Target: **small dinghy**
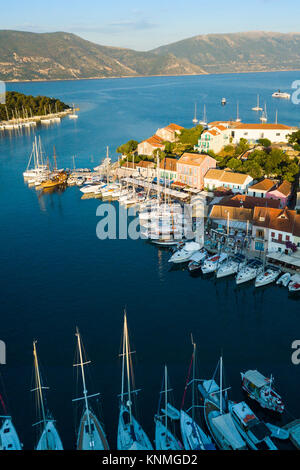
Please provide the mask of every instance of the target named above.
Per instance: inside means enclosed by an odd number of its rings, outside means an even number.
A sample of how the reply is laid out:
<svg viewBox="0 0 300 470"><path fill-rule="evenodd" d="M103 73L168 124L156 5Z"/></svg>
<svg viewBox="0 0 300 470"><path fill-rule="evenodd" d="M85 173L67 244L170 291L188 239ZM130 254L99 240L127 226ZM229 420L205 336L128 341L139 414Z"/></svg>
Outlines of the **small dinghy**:
<svg viewBox="0 0 300 470"><path fill-rule="evenodd" d="M291 279L291 274L289 273L285 273L277 279L276 283L277 285L281 285L285 287L287 287Z"/></svg>
<svg viewBox="0 0 300 470"><path fill-rule="evenodd" d="M287 440L289 437L289 432L286 430L282 428L277 426L270 423L265 423L268 428L271 432L271 436L274 438L276 438L282 440Z"/></svg>

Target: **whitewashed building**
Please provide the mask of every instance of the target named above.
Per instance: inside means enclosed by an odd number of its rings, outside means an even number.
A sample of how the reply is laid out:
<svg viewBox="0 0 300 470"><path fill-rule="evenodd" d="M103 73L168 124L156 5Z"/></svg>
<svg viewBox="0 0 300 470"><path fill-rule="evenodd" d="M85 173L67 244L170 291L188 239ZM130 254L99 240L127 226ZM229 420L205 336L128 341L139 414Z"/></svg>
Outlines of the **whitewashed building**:
<svg viewBox="0 0 300 470"><path fill-rule="evenodd" d="M204 178L204 187L210 190L213 190L219 188L223 188L230 189L234 193L245 193L250 185L253 183L253 179L250 175L223 170L217 169L209 169Z"/></svg>
<svg viewBox="0 0 300 470"><path fill-rule="evenodd" d="M221 124L209 128L209 129L203 131L198 141L198 145L193 148L200 153L205 152L213 151L215 153L219 153L224 147L230 143L230 129Z"/></svg>
<svg viewBox="0 0 300 470"><path fill-rule="evenodd" d="M230 131L230 136L233 144L238 144L241 138L246 139L250 143L256 143L260 139L267 139L274 143L284 143L288 142L288 136L299 129L295 127L291 127L286 125L281 124L261 123L252 124L240 123L236 123L231 126Z"/></svg>

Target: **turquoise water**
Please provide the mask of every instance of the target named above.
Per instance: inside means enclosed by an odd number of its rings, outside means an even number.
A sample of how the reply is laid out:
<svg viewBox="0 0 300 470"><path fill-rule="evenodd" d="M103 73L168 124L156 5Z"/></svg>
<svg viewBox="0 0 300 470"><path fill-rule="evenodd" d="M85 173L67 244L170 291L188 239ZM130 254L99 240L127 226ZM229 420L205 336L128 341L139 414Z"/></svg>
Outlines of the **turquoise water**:
<svg viewBox="0 0 300 470"><path fill-rule="evenodd" d="M200 376L207 377L212 375L221 350L223 350L227 382L232 386L232 399L242 399L239 371L257 367L264 374L273 374L290 414L300 417L298 394L300 383L300 369L291 364L291 342L299 337L299 301L289 298L287 290L273 286L256 291L252 284L237 289L232 278L218 282L213 278L192 278L184 268L172 270L168 262L169 253L139 240L98 240L96 236L96 210L100 202L95 200L81 200L78 188L68 188L65 192L41 195L24 184L22 173L26 167L34 134L0 135L0 212L2 217L1 244L1 338L7 343L7 364L2 370L9 407L25 448L33 448L34 434L31 425L35 420L33 400L30 391L32 384L32 340L37 338L42 370L49 386L48 404L54 415L65 447L72 448L75 440L72 400L74 395L73 364L75 345L75 326L79 326L89 357L93 360L91 392L101 391L104 419L111 447L115 447L118 411L118 395L121 383L119 357L123 310L126 305L133 348L136 352L136 386L143 388L138 400L139 418L152 439L154 434L153 416L156 410L164 364L167 363L176 401L180 405L191 353L190 333L198 342ZM33 94L50 95L80 107L79 119L74 123L67 118L60 125L36 130L50 156L55 144L59 167L71 167L75 156L76 165L94 167L103 158L108 144L115 159L115 147L132 138L140 140L153 134L157 128L172 122L191 127L196 99L200 116L205 102L209 120L236 118L236 100L243 121L256 122L258 117L250 108L256 104L256 94L260 93L262 105L266 100L270 123L274 120L277 108L280 122L297 126L300 120L299 108L290 102L273 100L270 96L276 89L289 90L292 82L298 78L299 72L282 73L126 79L9 84L8 89ZM229 103L221 108L220 101L224 95ZM283 421L290 421L290 415L284 415Z"/></svg>

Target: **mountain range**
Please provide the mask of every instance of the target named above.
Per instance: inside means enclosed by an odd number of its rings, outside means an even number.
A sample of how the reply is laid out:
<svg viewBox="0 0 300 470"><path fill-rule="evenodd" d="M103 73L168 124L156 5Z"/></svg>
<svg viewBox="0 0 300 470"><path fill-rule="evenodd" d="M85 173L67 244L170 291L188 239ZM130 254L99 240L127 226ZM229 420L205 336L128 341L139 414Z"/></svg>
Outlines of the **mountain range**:
<svg viewBox="0 0 300 470"><path fill-rule="evenodd" d="M144 52L129 49L99 45L83 39L76 35L64 32L46 33L36 33L6 30L0 30L0 79L6 81L51 80L163 75L184 75L218 73L264 72L278 70L300 70L300 33L289 33L255 32L200 35Z"/></svg>

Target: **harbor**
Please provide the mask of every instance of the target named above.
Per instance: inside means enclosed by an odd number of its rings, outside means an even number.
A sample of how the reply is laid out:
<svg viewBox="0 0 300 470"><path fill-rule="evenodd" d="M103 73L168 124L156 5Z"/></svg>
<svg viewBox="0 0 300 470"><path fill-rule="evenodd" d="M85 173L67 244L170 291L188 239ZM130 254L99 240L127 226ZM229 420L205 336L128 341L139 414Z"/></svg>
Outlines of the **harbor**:
<svg viewBox="0 0 300 470"><path fill-rule="evenodd" d="M206 96L208 120L218 119L223 112L230 114L231 98L223 108L219 103L222 96L231 97L234 91L229 91L231 77L224 76L226 87L217 92L220 85L216 79L215 89L207 88L207 77L189 77L172 79L156 78L143 80L102 81L89 83L89 100L78 82L67 83L59 95L55 83L47 84L49 95L59 96L66 102L76 102L82 110L75 126L67 117L59 126L39 126L32 135L18 134L11 138L1 135L1 167L3 196L1 205L7 228L2 233L2 246L11 248L2 252L3 271L0 279L5 291L3 308L5 312L2 337L8 349L7 365L0 368L7 396L2 393L23 449L33 449L38 441L33 423L37 423L32 382L33 340L37 340L37 350L42 378L50 389L46 398L64 449L75 449L83 407L74 425L74 399L82 397L82 380L79 373L79 390L75 392L73 351L76 345L75 330L78 325L91 364L92 384L86 369L88 394L100 393L101 413L97 409L97 397L89 402L103 427L110 449L116 449L120 408L119 395L121 390L122 354L121 340L124 306L127 308L129 332L137 388L142 389L137 398L138 414L133 413L154 448L158 403L167 364L168 386L172 391L168 400L180 411L192 353L191 332L196 343L199 369L196 378L211 380L223 350L224 388L231 386L230 399L247 404L259 420L282 428L300 416L297 391L299 386L298 367L291 362L291 344L297 337L299 299L275 283L255 289L255 279L237 286L235 276L217 277L217 272L203 275L201 269L191 274L188 267L191 260L183 263L169 263L177 246L157 246L146 239L100 240L96 237L97 208L106 203L117 210L139 210L139 205L121 204L119 197L79 191L90 185L107 185L107 169L95 170L106 157L106 145L110 145L109 185L116 184L147 197L147 191L155 207L159 190L162 207L165 202L182 206L183 201L164 190L171 189L190 200L198 197L205 199L205 221L208 223L210 196L200 192L194 194L165 184L164 178L159 178L159 188L156 181L130 176L115 178L113 165L118 162L113 151L133 134L141 141L164 123L175 121L189 128L193 111L194 95L205 89L210 97L220 95L216 109ZM266 377L274 376L274 388L280 395L285 405L284 414L270 414L242 392L240 372L257 370ZM23 179L32 150L35 134L44 149L43 163L51 178L62 169L67 174L67 180L53 188L42 188ZM147 116L157 110L166 83L174 95L189 83L191 110L186 110L186 98L180 102L183 116L178 116L173 97L166 98L170 116L159 115L154 122L147 122ZM210 256L226 249L227 221L225 216L222 229L213 222L208 225L204 248ZM239 249L232 249L230 255L240 254L241 236L246 236L247 226L235 228L230 221L228 248L233 242ZM248 101L240 99L239 113L246 120L251 120L251 110L257 94L256 83ZM202 410L194 420L217 447L208 427ZM130 106L139 92L143 93L138 116L130 114ZM20 89L38 95L40 84L19 84ZM271 438L277 447L294 447L288 440L283 441ZM180 427L175 419L175 437L184 445ZM130 102L123 103L124 93L118 89L121 82L130 96ZM251 247L247 255L265 260ZM124 131L124 115L117 113L118 106L125 113L128 126ZM192 404L188 395L183 408L186 412ZM293 112L283 120L293 126ZM281 106L288 111L291 104L284 100ZM272 80L258 73L256 80ZM20 213L20 223L16 222L15 207ZM168 416L168 428L173 433L173 424ZM144 123L142 129L137 129L137 119ZM286 83L279 83L276 88L286 89ZM254 236L249 222L248 237ZM281 81L274 73L272 83ZM272 114L272 106L268 101L268 114ZM198 390L194 393L200 401L202 396ZM288 83L294 75L286 73ZM112 105L110 94L115 97L116 103ZM260 90L262 104L266 99ZM219 385L220 373L214 379ZM250 110L247 117L245 107Z"/></svg>

